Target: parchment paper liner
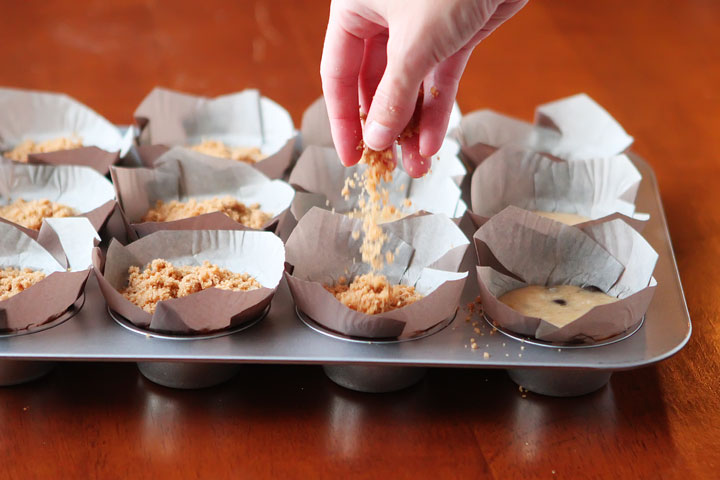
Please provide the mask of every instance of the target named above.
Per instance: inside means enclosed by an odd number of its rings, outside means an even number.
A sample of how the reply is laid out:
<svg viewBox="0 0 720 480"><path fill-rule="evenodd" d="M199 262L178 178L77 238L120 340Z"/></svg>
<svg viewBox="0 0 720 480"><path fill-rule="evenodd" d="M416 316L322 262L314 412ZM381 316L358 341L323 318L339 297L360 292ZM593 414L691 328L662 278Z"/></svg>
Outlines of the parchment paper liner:
<svg viewBox="0 0 720 480"><path fill-rule="evenodd" d="M88 264L82 265L77 262L77 251L83 250L87 259L93 246L96 235L91 226L87 225L87 219L72 219L56 219L56 225L62 225L64 221L70 220L73 227L78 227L78 223L86 223L79 228L59 228L56 233L46 221L41 228L38 241L32 238L19 229L7 223L0 223L0 268L14 267L44 271L46 278L8 299L0 301L0 331L10 332L33 328L55 319L75 303L82 293L90 272ZM72 255L65 256L61 248L62 244L74 245L76 252ZM72 258L71 269L68 269L68 258Z"/></svg>
<svg viewBox="0 0 720 480"><path fill-rule="evenodd" d="M159 144L169 147L196 145L207 139L218 140L232 146L258 146L267 157L253 165L270 178L281 178L293 159L296 132L290 114L278 104L252 89L213 98L202 97L156 87L145 98L137 108L134 115L139 132L137 141L140 146ZM145 166L152 167L158 150L153 151L140 148L137 153Z"/></svg>
<svg viewBox="0 0 720 480"><path fill-rule="evenodd" d="M488 110L479 110L465 115L453 135L460 143L463 155L473 164L478 165L493 152L504 145L512 145L544 153L567 160L610 157L623 152L632 144L633 139L610 114L586 94L582 93L538 106L535 113L535 125Z"/></svg>
<svg viewBox="0 0 720 480"><path fill-rule="evenodd" d="M4 160L0 162L0 205L7 205L20 198L25 200L46 199L71 207L88 219L96 231L100 231L116 207L115 194L112 184L102 175L93 169L87 167L71 165L31 165ZM8 220L0 218L0 223L10 223L32 237L37 239L37 231L26 228Z"/></svg>
<svg viewBox="0 0 720 480"><path fill-rule="evenodd" d="M217 331L237 325L255 318L269 305L282 276L285 257L282 241L271 232L219 230L194 230L190 231L159 231L125 246L113 240L104 257L100 249L95 249L93 263L101 291L109 307L139 327L161 332L188 333ZM156 312L151 315L122 296L118 291L127 285L128 268L134 265L144 268L148 263L157 258L165 259L176 265L202 265L204 260L237 273L247 273L253 276L264 288L247 291L231 291L211 288L180 298L158 302Z"/></svg>
<svg viewBox="0 0 720 480"><path fill-rule="evenodd" d="M259 203L262 210L273 214L273 218L262 228L274 229L280 217L289 208L295 192L288 184L280 180L271 180L252 166L239 162L230 162L176 146L157 159L155 169L112 167L111 175L121 209L127 225L129 239L135 239L159 230L250 229L244 225L219 212L212 213L170 222L139 222L149 209L155 206L157 200L169 201L173 200L186 201L191 197L202 199L230 195L247 204Z"/></svg>
<svg viewBox="0 0 720 480"><path fill-rule="evenodd" d="M64 94L8 88L0 88L0 153L10 150L25 139L41 141L59 137L81 137L84 146L77 149L28 155L28 164L79 165L93 168L103 175L107 174L111 165L128 152L132 144L132 135L121 136L119 129L87 106Z"/></svg>
<svg viewBox="0 0 720 480"><path fill-rule="evenodd" d="M358 207L361 189L360 181L356 180L357 187L351 190L349 199L342 198L341 191L346 178L352 178L355 173L361 174L368 166L358 164L351 167L343 167L335 150L327 147L309 146L301 155L291 173L289 183L298 190L291 206L291 211L297 220L313 207L317 207L342 213L347 213ZM461 197L462 193L459 187L448 177L431 173L419 179L414 179L399 169L393 171L393 182L388 185L383 184L388 190L391 204L405 212L412 213L423 210L432 213L441 213L453 218L460 218L467 208ZM410 207L404 207L404 200L409 198L412 203Z"/></svg>
<svg viewBox="0 0 720 480"><path fill-rule="evenodd" d="M635 212L635 200L642 177L628 157L623 154L609 157L572 161L562 161L530 150L512 146L505 146L491 154L473 172L471 184L472 219L478 227L490 217L510 205L533 211L574 213L594 220L605 219L611 216L622 219L640 232L645 225L650 215Z"/></svg>
<svg viewBox="0 0 720 480"><path fill-rule="evenodd" d="M334 284L341 275L350 279L369 271L369 267L362 262L358 251L363 238L353 239L352 232L361 229L361 221L314 207L303 216L287 241L286 248L288 263L293 266L292 274L285 273L296 306L319 324L342 334L368 338L411 337L436 325L454 314L467 276L467 272L456 273L469 243L460 229L445 215L414 215L382 226L389 237L385 249L396 252L393 264L386 264L382 271L392 283L414 285L425 297L405 307L376 315L369 315L349 309L323 288L323 284Z"/></svg>
<svg viewBox="0 0 720 480"><path fill-rule="evenodd" d="M301 126L301 135L303 152L310 146L314 146L334 148L326 105L323 97L318 97L306 110L303 114ZM460 144L453 138L446 136L439 152L433 158L431 171L433 175L450 177L459 187L468 171L459 157L460 151ZM452 109L448 130L448 135L460 124L461 114L456 102ZM396 147L396 154L398 161L398 168L403 171L402 154L400 149Z"/></svg>
<svg viewBox="0 0 720 480"><path fill-rule="evenodd" d="M477 271L484 311L498 325L518 333L553 342L591 342L615 336L635 326L643 317L653 296L656 284L652 275L658 255L639 233L620 219L591 223L579 228L544 218L516 207L508 207L484 224L473 236L480 264ZM521 315L497 299L506 292L529 285L560 285L595 286L620 301L597 307L560 329L541 319Z"/></svg>

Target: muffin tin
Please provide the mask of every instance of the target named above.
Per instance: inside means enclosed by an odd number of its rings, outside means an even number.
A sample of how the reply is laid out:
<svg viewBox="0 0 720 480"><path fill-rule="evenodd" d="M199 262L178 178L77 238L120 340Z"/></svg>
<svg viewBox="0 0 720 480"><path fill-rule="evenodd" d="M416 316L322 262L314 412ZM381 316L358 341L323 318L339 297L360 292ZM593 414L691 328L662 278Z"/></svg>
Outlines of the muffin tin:
<svg viewBox="0 0 720 480"><path fill-rule="evenodd" d="M46 331L0 339L0 383L9 384L38 377L37 365L54 361L135 361L146 377L155 382L178 388L204 387L230 378L243 363L319 364L333 381L348 388L364 391L390 391L408 386L420 380L427 367L499 368L507 370L512 379L526 389L546 395L567 396L588 393L605 385L613 372L647 366L667 358L681 349L689 339L691 327L655 177L650 166L636 155L630 156L644 178L637 199L638 209L651 215L643 234L660 256L655 271L658 287L641 328L625 339L607 345L579 348L548 347L510 338L497 331L476 315L472 320L476 325L466 321L464 306L478 295L477 283L472 276L466 284L457 316L432 335L402 342L360 341L323 335L299 319L285 282L281 283L266 318L241 333L203 340L176 341L136 334L116 323L110 316L94 277L87 284L85 307L72 319ZM476 262L474 250L469 248L460 270L473 271ZM461 225L469 236L475 230L466 217ZM470 337L477 339L477 349L471 348Z"/></svg>

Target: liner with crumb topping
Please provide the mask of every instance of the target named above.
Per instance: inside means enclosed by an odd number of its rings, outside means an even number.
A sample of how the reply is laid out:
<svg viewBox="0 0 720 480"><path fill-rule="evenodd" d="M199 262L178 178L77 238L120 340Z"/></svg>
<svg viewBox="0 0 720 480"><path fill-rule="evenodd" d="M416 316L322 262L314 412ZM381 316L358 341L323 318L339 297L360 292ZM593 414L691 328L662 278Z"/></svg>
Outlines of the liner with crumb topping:
<svg viewBox="0 0 720 480"><path fill-rule="evenodd" d="M35 164L66 165L80 165L90 167L104 175L108 173L110 166L126 155L132 145L132 131L123 137L117 127L88 107L65 94L9 88L0 88L0 128L0 157L3 152L10 151L25 140L40 142L61 137L76 138L81 141L83 146L76 149L42 153L33 153L28 156L28 163Z"/></svg>
<svg viewBox="0 0 720 480"><path fill-rule="evenodd" d="M323 97L320 97L307 108L303 114L301 126L301 135L303 151L312 146L334 148L326 105ZM460 151L460 144L453 138L446 136L438 153L433 156L432 168L428 175L443 177L449 177L459 186L467 174L467 170L459 157ZM459 124L462 116L456 102L452 110L448 128L448 136ZM398 169L404 172L401 149L396 147L396 153Z"/></svg>
<svg viewBox="0 0 720 480"><path fill-rule="evenodd" d="M300 219L305 213L315 206L341 213L347 213L357 208L360 197L362 172L368 167L362 163L351 167L343 167L335 150L328 147L308 146L298 160L289 178L289 183L298 190L291 206L291 211L296 219ZM462 192L452 179L435 173L430 173L421 178L415 179L398 169L393 172L393 182L382 186L388 190L390 203L406 214L424 211L431 213L441 213L453 218L461 218L467 208L461 197ZM344 198L341 192L347 178L353 179L356 187L351 189L349 198Z"/></svg>
<svg viewBox="0 0 720 480"><path fill-rule="evenodd" d="M610 217L621 218L640 232L649 218L648 214L635 212L635 200L642 177L637 169L625 154L607 157L573 161L563 161L527 149L511 146L505 146L492 153L474 171L471 181L471 216L477 226L510 205L533 211L556 212L576 214L594 221Z"/></svg>
<svg viewBox="0 0 720 480"><path fill-rule="evenodd" d="M246 204L259 203L260 209L271 214L273 218L264 225L262 229L275 229L280 217L290 207L295 191L286 183L280 180L272 180L251 166L240 162L233 163L183 148L175 147L164 154L156 161L154 169L112 167L111 173L119 204L128 227L128 235L131 240L159 230L250 229L220 212L216 212L180 220L165 222L141 222L142 217L160 200L166 202L174 200L185 202L191 198L202 199L231 196Z"/></svg>
<svg viewBox="0 0 720 480"><path fill-rule="evenodd" d="M463 154L471 163L478 165L497 149L505 145L511 145L549 154L558 158L569 160L610 157L624 152L633 143L633 138L627 134L619 123L602 107L586 94L582 93L538 106L535 113L535 123L531 124L490 110L480 110L466 114L452 135L459 140Z"/></svg>
<svg viewBox="0 0 720 480"><path fill-rule="evenodd" d="M177 146L191 146L199 144L204 140L217 140L233 147L259 147L266 157L253 165L270 178L281 178L293 160L296 133L291 116L283 107L266 97L261 96L258 90L251 89L212 98L193 95L156 87L143 100L134 113L138 134L137 140L140 159L146 167L152 167L157 157L167 148Z"/></svg>
<svg viewBox="0 0 720 480"><path fill-rule="evenodd" d="M10 267L43 272L47 276L37 283L5 300L0 301L0 332L12 332L34 328L57 318L76 302L82 293L90 271L90 253L98 239L94 230L85 219L72 218L70 219L54 219L54 227L47 222L44 223L36 239L8 223L0 223L0 270ZM72 253L63 251L63 246L71 246Z"/></svg>
<svg viewBox="0 0 720 480"><path fill-rule="evenodd" d="M101 291L109 307L139 327L157 331L188 334L221 330L244 323L259 316L270 303L281 279L284 267L285 255L282 241L271 232L222 230L186 230L182 231L159 231L125 246L113 240L104 256L99 248L94 251L93 263ZM129 267L136 266L143 268L154 259L164 259L176 265L199 266L206 261L237 273L248 273L261 284L262 288L246 291L233 291L210 288L184 297L158 302L155 313L150 314L124 297L119 291L127 285Z"/></svg>
<svg viewBox="0 0 720 480"><path fill-rule="evenodd" d="M656 282L652 276L658 256L646 240L634 229L620 219L589 223L579 226L568 226L515 207L508 207L482 225L473 236L479 262L477 274L484 311L496 324L514 332L550 342L576 342L591 343L613 337L629 330L639 323L647 310L654 294ZM530 285L552 286L566 284L584 287L595 287L619 300L610 304L593 307L589 312L561 328L543 320L523 315L498 300L500 296L510 291Z"/></svg>
<svg viewBox="0 0 720 480"><path fill-rule="evenodd" d="M469 243L462 231L445 215L414 215L382 226L388 237L382 251L394 252L394 262L385 264L380 273L386 276L391 284L413 285L425 297L409 305L382 314L370 315L353 310L343 304L322 286L336 284L342 276L350 281L357 276L369 272L369 267L362 262L359 250L362 240L352 233L361 230L361 221L314 207L302 217L286 243L287 261L294 269L286 276L291 293L298 308L318 323L331 330L347 335L368 338L409 338L429 329L455 314L468 272L457 272Z"/></svg>
<svg viewBox="0 0 720 480"><path fill-rule="evenodd" d="M0 160L0 205L8 205L19 199L27 200L46 199L72 208L79 216L86 217L99 233L116 207L114 188L109 180L93 169L87 167L70 165L30 165ZM17 224L9 220L0 218L1 223L10 223L35 238L37 232Z"/></svg>

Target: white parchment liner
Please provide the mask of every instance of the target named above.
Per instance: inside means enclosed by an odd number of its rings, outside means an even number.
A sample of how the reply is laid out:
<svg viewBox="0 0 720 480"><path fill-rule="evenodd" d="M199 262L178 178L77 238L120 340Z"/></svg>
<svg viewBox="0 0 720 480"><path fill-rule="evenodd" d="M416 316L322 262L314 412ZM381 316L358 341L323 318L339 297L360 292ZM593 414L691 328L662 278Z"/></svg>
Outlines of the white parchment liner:
<svg viewBox="0 0 720 480"><path fill-rule="evenodd" d="M356 172L359 178L368 166L360 164L350 167L343 166L335 150L327 147L309 146L301 155L291 173L289 183L298 190L292 203L291 210L297 220L313 207L318 207L342 213L347 213L358 207L361 189L359 180L355 180L356 188L350 190L350 198L344 199L341 193L346 178L352 178ZM460 218L467 208L461 197L462 192L452 179L437 172L432 172L416 180L399 169L393 172L393 181L389 184L382 184L389 192L390 204L409 214L419 211L426 211L432 213L440 213L452 218ZM412 202L408 208L403 205L407 198Z"/></svg>
<svg viewBox="0 0 720 480"><path fill-rule="evenodd" d="M310 146L316 146L334 148L326 105L323 97L320 97L310 105L303 114L301 128L301 135L303 151ZM437 154L433 156L431 171L433 175L450 177L459 186L468 172L459 157L460 151L460 145L455 139L446 136L440 149ZM448 135L460 124L461 114L456 102L452 109L448 130ZM398 169L403 171L402 154L401 149L396 147L396 154L398 161Z"/></svg>
<svg viewBox="0 0 720 480"><path fill-rule="evenodd" d="M359 250L363 238L353 239L352 232L361 230L361 221L314 207L301 219L286 243L287 261L294 267L291 274L285 273L296 306L319 324L343 334L368 338L409 337L433 327L455 313L468 272L456 273L469 243L460 229L445 215L415 215L382 226L388 236L383 251L393 251L395 255L394 263L385 265L381 272L393 284L412 285L426 297L408 306L381 314L370 315L355 311L344 305L323 288L324 284L333 285L343 275L349 280L370 270L362 261Z"/></svg>
<svg viewBox="0 0 720 480"><path fill-rule="evenodd" d="M138 326L158 331L180 333L210 332L234 326L255 318L269 305L282 277L285 255L282 241L271 232L220 230L159 231L124 246L113 239L105 257L99 249L95 249L93 261L100 288L110 308L117 312ZM164 259L178 266L199 266L206 261L237 273L248 273L261 284L263 288L247 291L233 291L211 288L184 297L158 302L155 313L151 315L122 296L119 291L127 286L129 266L137 266L142 269L154 259Z"/></svg>
<svg viewBox="0 0 720 480"><path fill-rule="evenodd" d="M557 160L527 149L511 146L504 146L491 154L475 169L471 181L471 198L473 218L477 226L510 205L533 211L573 213L595 220L613 215L621 218L638 230L642 229L649 216L635 211L635 200L642 177L637 169L625 154L607 157L573 161Z"/></svg>
<svg viewBox="0 0 720 480"><path fill-rule="evenodd" d="M10 224L0 222L0 268L14 267L19 269L28 268L46 273L46 278L6 300L0 302L0 331L17 331L39 326L58 317L77 301L82 293L90 272L88 264L83 265L77 258L88 257L94 245L95 232L86 219L54 219L58 220L70 220L78 229L63 228L63 222L56 223L57 232L46 221L41 228L37 240ZM75 246L74 251L66 256L60 247L67 244ZM72 258L69 270L67 258Z"/></svg>
<svg viewBox="0 0 720 480"><path fill-rule="evenodd" d="M562 159L569 160L610 157L623 152L632 144L633 139L609 113L586 94L582 93L538 106L535 112L535 125L488 110L479 110L465 115L453 135L459 140L463 153L473 164L478 165L493 152L504 145L511 145L549 154Z"/></svg>
<svg viewBox="0 0 720 480"><path fill-rule="evenodd" d="M479 262L477 273L485 313L497 324L514 332L553 342L597 341L625 332L640 322L652 299L656 283L652 275L658 255L639 233L620 219L590 223L580 228L563 224L515 207L508 207L480 227L474 236ZM553 286L563 284L596 287L609 295L621 299L613 303L595 307L583 316L561 328L540 319L522 315L499 301L498 297L512 290L530 285Z"/></svg>
<svg viewBox="0 0 720 480"><path fill-rule="evenodd" d="M71 207L82 216L87 218L98 233L116 207L115 194L112 184L102 175L95 170L88 167L69 165L30 165L2 160L0 164L0 205L7 205L21 198L27 201L39 199L47 199ZM35 238L36 232L1 218L0 222L11 223Z"/></svg>
<svg viewBox="0 0 720 480"><path fill-rule="evenodd" d="M84 147L71 150L34 154L29 155L29 163L61 165L81 165L93 168L104 175L108 173L109 167L128 152L132 144L132 135L121 136L119 129L94 111L76 100L64 94L0 87L0 153L10 150L26 139L38 142L60 137L80 137Z"/></svg>
<svg viewBox="0 0 720 480"><path fill-rule="evenodd" d="M271 213L274 217L262 228L271 229L276 226L280 216L289 208L294 196L294 189L281 180L272 180L251 166L241 162L230 162L176 146L156 160L155 169L112 167L111 174L119 203L128 225L130 238L134 239L159 230L230 229L249 229L220 212L169 222L141 222L142 217L160 200L167 202L174 200L185 202L191 198L204 199L229 195L246 204L259 203L262 210Z"/></svg>
<svg viewBox="0 0 720 480"><path fill-rule="evenodd" d="M138 142L140 146L160 144L170 147L177 146L189 146L201 143L204 139L221 141L229 146L246 147L258 147L267 157L253 165L270 178L280 178L291 163L296 139L296 133L290 114L277 103L260 95L259 91L252 89L213 98L202 97L156 87L145 98L137 108L134 115L139 131ZM145 155L141 147L139 153L144 165L149 167L153 165L155 154Z"/></svg>

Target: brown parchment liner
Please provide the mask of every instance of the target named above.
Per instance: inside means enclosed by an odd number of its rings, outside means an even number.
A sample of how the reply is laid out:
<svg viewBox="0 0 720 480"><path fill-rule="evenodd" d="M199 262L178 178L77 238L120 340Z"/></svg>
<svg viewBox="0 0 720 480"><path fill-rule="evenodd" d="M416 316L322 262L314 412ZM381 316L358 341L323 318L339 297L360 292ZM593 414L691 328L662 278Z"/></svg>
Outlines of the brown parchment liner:
<svg viewBox="0 0 720 480"><path fill-rule="evenodd" d="M652 275L658 255L639 233L620 219L589 223L580 227L566 225L515 207L508 207L480 227L473 237L478 257L477 274L484 311L498 325L515 332L551 342L579 342L590 343L612 337L628 330L640 322L652 299L656 284ZM553 286L561 284L596 287L620 300L613 303L596 307L560 329L540 319L522 315L497 299L506 292L529 285Z"/></svg>
<svg viewBox="0 0 720 480"><path fill-rule="evenodd" d="M334 148L308 146L303 152L292 171L288 181L297 191L290 209L295 219L299 219L313 207L317 207L342 213L347 213L357 208L361 190L361 180L356 179L356 188L350 189L350 195L348 199L343 198L341 191L346 178L351 178L357 173L359 179L367 166L359 164L351 167L343 166ZM432 213L441 213L456 219L462 217L467 208L461 197L463 193L451 178L439 175L430 174L418 179L414 179L399 169L393 171L393 181L388 184L383 184L383 188L387 188L391 205L408 214L423 210ZM412 202L409 207L405 206L406 198Z"/></svg>
<svg viewBox="0 0 720 480"><path fill-rule="evenodd" d="M457 140L449 134L459 125L461 117L459 108L455 102L452 110L448 128L448 132L439 151L432 158L432 165L427 175L437 178L450 177L459 187L467 174L467 170L460 157L460 146ZM331 136L329 119L324 99L323 97L319 97L307 108L303 114L301 126L301 135L303 154L310 146L334 148L334 144ZM396 148L395 152L397 160L398 172L402 171L405 176L401 149ZM293 171L297 170L296 166Z"/></svg>
<svg viewBox="0 0 720 480"><path fill-rule="evenodd" d="M0 204L7 205L19 198L26 200L45 199L66 205L80 212L78 216L87 218L98 233L101 231L116 207L115 194L112 184L102 175L93 169L87 167L72 165L31 165L4 160L0 161ZM0 217L0 223L10 223L33 238L37 238L37 232Z"/></svg>
<svg viewBox="0 0 720 480"><path fill-rule="evenodd" d="M43 271L46 275L44 279L10 298L0 302L0 332L14 332L39 326L56 318L76 302L82 293L90 271L88 266L81 270L69 271L62 251L58 249L57 234L46 234L45 230L50 228L46 223L42 226L37 241L8 223L0 223L0 268L13 267L21 269L26 268ZM84 244L83 233L79 232L73 239L73 233L69 232L68 242L76 241ZM48 247L52 253L41 243L48 240Z"/></svg>
<svg viewBox="0 0 720 480"><path fill-rule="evenodd" d="M5 151L10 150L25 139L40 141L52 138L77 136L82 138L84 146L76 149L28 155L28 163L35 164L64 165L78 165L90 167L104 175L108 173L110 165L114 164L127 153L132 143L132 137L128 135L123 137L115 126L87 106L64 94L8 88L0 88L0 110L3 114L0 118L0 155Z"/></svg>
<svg viewBox="0 0 720 480"><path fill-rule="evenodd" d="M478 228L490 217L510 205L533 211L574 213L589 218L593 221L620 218L641 232L649 218L648 214L636 212L635 201L642 177L628 157L624 154L607 157L573 161L564 161L524 148L507 145L490 154L474 171L471 180L471 217Z"/></svg>
<svg viewBox="0 0 720 480"><path fill-rule="evenodd" d="M603 108L586 94L582 93L538 106L535 113L535 123L531 124L490 110L479 110L465 115L452 135L459 141L463 155L471 164L478 165L497 149L505 145L512 145L544 153L566 160L575 160L608 157L624 152L633 143L633 138L627 134L619 123Z"/></svg>
<svg viewBox="0 0 720 480"><path fill-rule="evenodd" d="M100 249L95 249L93 257L94 270L102 293L109 307L136 325L150 330L182 334L216 331L232 327L253 319L260 315L270 303L282 276L285 257L282 241L272 233L255 231L210 230L158 231L125 246L113 239L105 256ZM237 273L249 273L264 287L248 291L233 291L211 288L180 298L158 302L155 313L151 315L122 296L119 291L127 285L129 266L143 267L156 258L165 259L176 265L202 265L204 260Z"/></svg>
<svg viewBox="0 0 720 480"><path fill-rule="evenodd" d="M417 214L382 226L389 237L383 249L395 252L395 261L390 264L386 263L381 273L392 283L414 285L425 297L405 307L376 315L370 315L355 311L344 305L323 288L323 284L334 284L341 275L349 279L369 271L369 267L362 263L359 250L363 238L353 239L352 232L361 230L361 221L314 207L302 217L286 243L287 261L293 267L292 274L286 272L286 278L296 306L316 322L334 331L347 335L368 338L409 338L432 327L455 314L468 272L457 272L469 242L462 232L447 216L439 215Z"/></svg>
<svg viewBox="0 0 720 480"><path fill-rule="evenodd" d="M137 152L143 165L152 168L162 147L189 146L201 142L203 138L219 140L231 145L261 147L267 157L252 165L269 177L275 179L281 178L292 162L297 137L290 114L278 104L260 94L257 90L248 89L237 93L208 98L156 87L143 100L134 113L138 134L136 141L139 147L151 146L155 148L138 148Z"/></svg>
<svg viewBox="0 0 720 480"><path fill-rule="evenodd" d="M111 174L119 204L126 222L129 239L133 240L159 230L251 229L220 212L216 212L171 222L141 222L142 217L160 200L165 202L173 200L186 201L191 197L200 198L220 197L230 195L247 204L260 203L261 209L274 214L273 218L262 227L266 230L274 230L280 219L286 212L294 198L294 189L281 180L272 180L251 166L240 162L230 162L176 146L158 158L153 169L112 167Z"/></svg>

